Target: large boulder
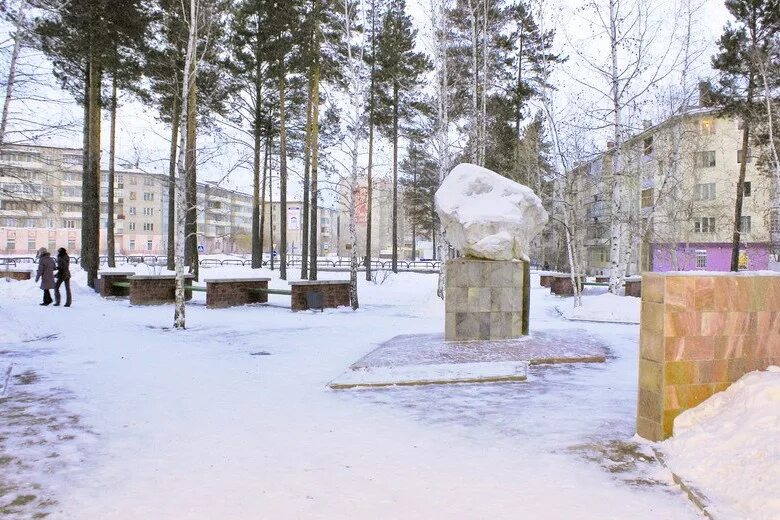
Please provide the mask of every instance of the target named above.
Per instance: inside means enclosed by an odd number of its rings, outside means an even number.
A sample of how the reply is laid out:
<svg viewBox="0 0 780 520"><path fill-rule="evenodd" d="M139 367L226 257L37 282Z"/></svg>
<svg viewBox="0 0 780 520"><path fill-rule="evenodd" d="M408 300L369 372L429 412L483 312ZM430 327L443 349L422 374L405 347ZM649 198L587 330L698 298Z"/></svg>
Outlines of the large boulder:
<svg viewBox="0 0 780 520"><path fill-rule="evenodd" d="M466 256L494 260L528 259L529 242L542 230L549 217L539 198L530 188L506 178L488 169L464 162L455 167L444 180L435 195L436 208L447 242Z"/></svg>

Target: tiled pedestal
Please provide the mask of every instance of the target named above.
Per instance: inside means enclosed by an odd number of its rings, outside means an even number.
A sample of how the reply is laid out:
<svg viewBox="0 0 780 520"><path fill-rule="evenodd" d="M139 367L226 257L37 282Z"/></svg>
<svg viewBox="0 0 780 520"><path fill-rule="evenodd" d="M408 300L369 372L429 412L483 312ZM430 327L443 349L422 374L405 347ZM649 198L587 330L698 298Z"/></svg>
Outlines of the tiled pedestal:
<svg viewBox="0 0 780 520"><path fill-rule="evenodd" d="M449 341L480 340L491 340L516 338L528 333L529 263L516 261L496 261L462 258L447 261L446 268L445 319L445 339Z"/></svg>

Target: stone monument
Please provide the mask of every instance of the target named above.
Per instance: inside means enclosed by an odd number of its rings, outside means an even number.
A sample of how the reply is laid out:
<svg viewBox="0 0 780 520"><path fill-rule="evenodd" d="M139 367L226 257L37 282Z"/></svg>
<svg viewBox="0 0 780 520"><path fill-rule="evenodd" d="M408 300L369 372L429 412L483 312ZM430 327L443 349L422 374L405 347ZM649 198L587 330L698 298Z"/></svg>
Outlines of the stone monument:
<svg viewBox="0 0 780 520"><path fill-rule="evenodd" d="M529 188L480 166L464 163L455 167L442 183L435 196L436 207L447 242L461 253L463 257L447 261L445 269L445 339L449 341L512 339L528 334L529 288L529 243L542 229L549 218L539 197Z"/></svg>

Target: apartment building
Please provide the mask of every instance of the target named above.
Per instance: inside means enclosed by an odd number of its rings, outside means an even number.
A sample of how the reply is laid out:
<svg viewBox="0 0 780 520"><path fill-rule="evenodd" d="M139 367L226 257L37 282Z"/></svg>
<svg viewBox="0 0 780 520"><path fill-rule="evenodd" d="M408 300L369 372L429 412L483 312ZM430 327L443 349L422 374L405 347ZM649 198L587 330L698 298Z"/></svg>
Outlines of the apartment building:
<svg viewBox="0 0 780 520"><path fill-rule="evenodd" d="M34 255L39 247L55 248L64 247L77 255L81 248L81 208L82 153L80 149L19 145L5 145L0 152L0 254ZM167 248L168 224L168 179L166 175L133 170L118 170L115 175L115 253L126 255L165 255ZM199 249L203 254L222 253L246 253L251 252L252 196L211 182L201 182L197 188ZM319 210L318 242L321 255L338 254L340 211L328 208ZM302 236L302 202L290 200L287 204L288 222L288 252L300 255ZM277 248L281 219L279 202L266 203L265 245L274 242ZM103 171L101 177L101 254L106 254L107 198L107 172Z"/></svg>
<svg viewBox="0 0 780 520"><path fill-rule="evenodd" d="M696 107L679 116L653 126L648 124L644 130L626 141L619 155L618 172L623 175L624 201L623 225L624 243L629 245L629 272L683 270L730 270L734 212L741 155L742 127L738 120L720 116L714 109ZM583 249L583 264L590 274L608 273L611 241L612 162L615 154L609 147L607 152L575 170L580 193L577 198L583 220L576 233ZM757 154L751 151L746 158L746 171L741 228L740 268L753 270L776 268L775 258L770 254L770 199L773 186L771 179L760 170Z"/></svg>

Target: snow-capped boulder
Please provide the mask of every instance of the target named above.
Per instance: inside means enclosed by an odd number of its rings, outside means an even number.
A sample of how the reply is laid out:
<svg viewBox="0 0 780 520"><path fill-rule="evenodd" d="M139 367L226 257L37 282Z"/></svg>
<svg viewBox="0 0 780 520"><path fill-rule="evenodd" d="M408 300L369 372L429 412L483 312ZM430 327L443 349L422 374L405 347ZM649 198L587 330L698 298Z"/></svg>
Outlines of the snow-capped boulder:
<svg viewBox="0 0 780 520"><path fill-rule="evenodd" d="M529 243L542 229L549 217L539 198L530 188L506 178L488 169L464 162L455 167L444 180L435 195L436 208L447 241L466 256L494 260L528 259Z"/></svg>

